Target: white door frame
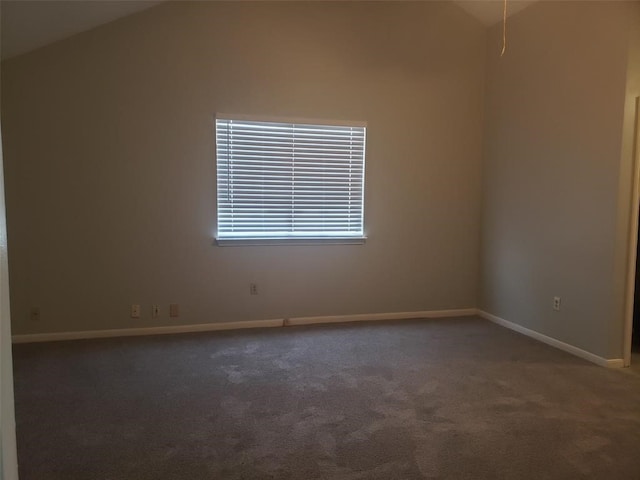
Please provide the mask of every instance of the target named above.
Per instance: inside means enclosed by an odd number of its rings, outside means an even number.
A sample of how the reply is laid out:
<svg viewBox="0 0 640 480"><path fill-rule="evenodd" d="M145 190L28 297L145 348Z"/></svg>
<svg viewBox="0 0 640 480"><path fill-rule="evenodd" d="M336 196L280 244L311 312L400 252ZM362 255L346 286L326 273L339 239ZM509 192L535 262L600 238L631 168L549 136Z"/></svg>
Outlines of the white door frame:
<svg viewBox="0 0 640 480"><path fill-rule="evenodd" d="M4 171L2 151L2 146L0 141L0 480L18 480L18 471L15 424L11 333L9 294L8 254L7 245L4 176ZM0 139L2 138L0 128Z"/></svg>
<svg viewBox="0 0 640 480"><path fill-rule="evenodd" d="M0 143L0 373L1 377L0 386L0 480L18 480L16 439L14 405L11 328L9 298L8 252L7 247L6 216L2 148Z"/></svg>
<svg viewBox="0 0 640 480"><path fill-rule="evenodd" d="M636 97L635 108L634 130L632 193L630 212L631 216L629 224L628 260L625 307L623 356L625 368L629 366L631 362L633 319L633 315L635 296L636 267L640 206L640 97Z"/></svg>

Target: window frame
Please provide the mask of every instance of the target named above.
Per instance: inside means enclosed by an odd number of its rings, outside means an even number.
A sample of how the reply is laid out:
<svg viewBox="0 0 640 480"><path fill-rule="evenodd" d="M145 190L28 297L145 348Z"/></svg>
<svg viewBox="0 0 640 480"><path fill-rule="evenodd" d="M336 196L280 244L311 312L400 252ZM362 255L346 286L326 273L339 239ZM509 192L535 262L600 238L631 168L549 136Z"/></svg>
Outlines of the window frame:
<svg viewBox="0 0 640 480"><path fill-rule="evenodd" d="M221 246L280 245L317 245L328 244L345 245L362 244L366 243L367 237L365 229L365 217L364 213L365 201L366 138L367 122L359 121L351 121L267 116L217 113L214 118L215 154L215 199L216 203L215 244ZM299 235L293 236L269 236L267 231L264 236L219 236L220 206L218 192L218 169L219 171L217 124L218 120L295 124L363 128L362 159L362 168L361 207L362 215L361 220L362 234L352 235L334 235L310 236Z"/></svg>

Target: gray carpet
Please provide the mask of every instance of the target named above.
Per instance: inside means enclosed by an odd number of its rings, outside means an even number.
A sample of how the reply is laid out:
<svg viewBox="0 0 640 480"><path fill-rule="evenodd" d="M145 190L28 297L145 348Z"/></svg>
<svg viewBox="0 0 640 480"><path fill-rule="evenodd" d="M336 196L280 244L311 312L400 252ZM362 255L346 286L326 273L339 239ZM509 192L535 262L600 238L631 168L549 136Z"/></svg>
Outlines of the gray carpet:
<svg viewBox="0 0 640 480"><path fill-rule="evenodd" d="M477 318L323 326L23 345L14 346L20 480L211 479L640 479L640 374L630 370L606 370Z"/></svg>

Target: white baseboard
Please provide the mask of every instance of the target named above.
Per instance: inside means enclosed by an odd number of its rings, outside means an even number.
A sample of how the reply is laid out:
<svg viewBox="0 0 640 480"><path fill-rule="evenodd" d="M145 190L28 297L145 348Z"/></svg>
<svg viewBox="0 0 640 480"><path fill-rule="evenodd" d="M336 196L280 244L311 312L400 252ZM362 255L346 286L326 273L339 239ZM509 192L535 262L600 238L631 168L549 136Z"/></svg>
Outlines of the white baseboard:
<svg viewBox="0 0 640 480"><path fill-rule="evenodd" d="M89 331L59 332L52 333L32 334L13 335L12 338L13 343L28 343L101 338L154 335L199 332L254 328L282 327L285 322L281 319L275 319L273 320L264 320L233 322L203 324L167 326L155 327L144 327L124 329L93 330Z"/></svg>
<svg viewBox="0 0 640 480"><path fill-rule="evenodd" d="M319 324L342 323L368 321L401 320L410 319L439 318L470 316L477 315L477 309L473 308L461 309L409 312L397 312L366 314L358 314L334 316L300 317L285 319L285 325L288 326Z"/></svg>
<svg viewBox="0 0 640 480"><path fill-rule="evenodd" d="M594 363L598 365L610 368L620 368L624 366L623 359L607 359L599 356L587 351L566 343L540 333L481 310L477 310L477 314L481 317L504 327L510 329L544 343Z"/></svg>
<svg viewBox="0 0 640 480"><path fill-rule="evenodd" d="M331 316L300 317L281 319L262 320L153 327L143 327L123 329L117 329L13 335L12 339L13 343L28 343L103 338L154 335L259 328L269 328L289 326L392 320L419 319L458 317L477 315L492 322L599 365L610 368L620 368L624 366L623 359L607 359L496 316L487 312L473 308L460 309L406 312L396 312Z"/></svg>
<svg viewBox="0 0 640 480"><path fill-rule="evenodd" d="M155 327L143 327L124 329L117 329L82 331L33 334L21 334L13 335L12 339L13 343L28 343L103 338L154 335L199 332L256 328L266 328L314 324L344 323L349 322L411 319L452 317L476 315L477 309L467 309L445 310L410 312L397 312L374 314L362 314L338 316L304 317L285 319L261 320L233 322L167 326Z"/></svg>

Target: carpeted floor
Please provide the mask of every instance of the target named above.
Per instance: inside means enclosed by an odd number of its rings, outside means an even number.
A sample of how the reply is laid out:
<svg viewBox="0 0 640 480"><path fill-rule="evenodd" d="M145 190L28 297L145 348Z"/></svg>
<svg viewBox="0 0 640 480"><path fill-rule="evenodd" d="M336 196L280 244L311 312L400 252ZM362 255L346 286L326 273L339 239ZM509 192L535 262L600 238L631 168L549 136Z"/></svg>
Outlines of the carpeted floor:
<svg viewBox="0 0 640 480"><path fill-rule="evenodd" d="M325 326L37 344L14 346L20 480L327 479L640 479L640 373L632 370L606 370L478 318L451 319Z"/></svg>

